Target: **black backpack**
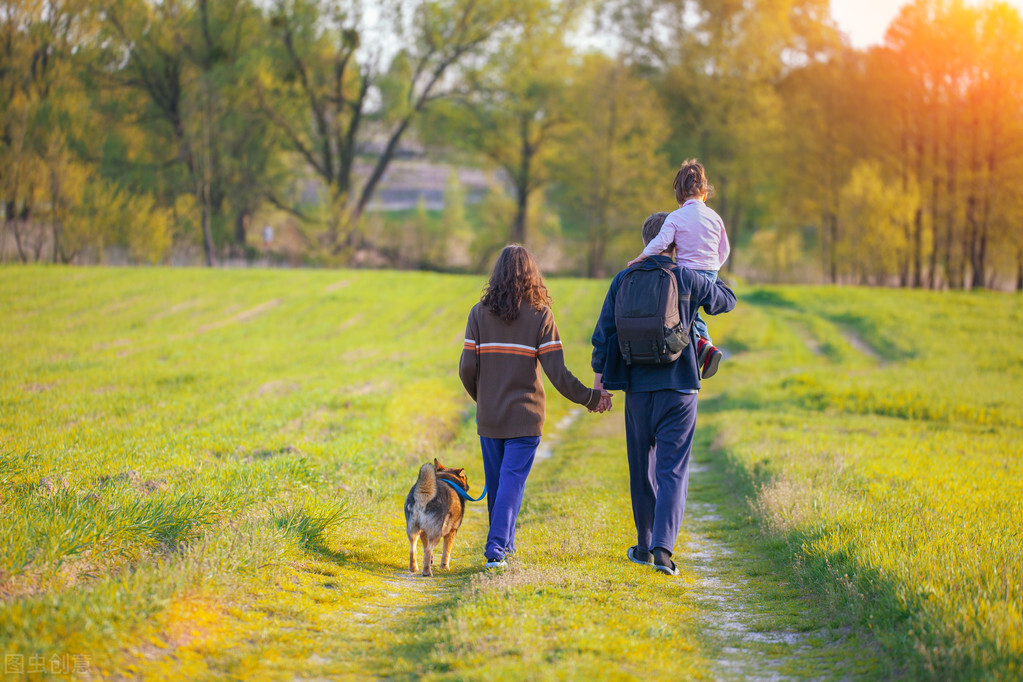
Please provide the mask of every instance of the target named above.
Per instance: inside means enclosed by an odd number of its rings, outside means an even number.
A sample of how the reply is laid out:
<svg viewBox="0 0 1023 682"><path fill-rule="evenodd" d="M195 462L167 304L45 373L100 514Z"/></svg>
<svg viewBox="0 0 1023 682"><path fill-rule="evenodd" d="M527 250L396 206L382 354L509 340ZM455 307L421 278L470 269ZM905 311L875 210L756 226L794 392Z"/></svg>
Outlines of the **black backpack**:
<svg viewBox="0 0 1023 682"><path fill-rule="evenodd" d="M622 279L615 301L615 319L620 350L627 365L637 364L644 365L667 364L676 361L690 341L690 333L695 316L686 329L681 326L677 278L672 267L647 259L630 267Z"/></svg>

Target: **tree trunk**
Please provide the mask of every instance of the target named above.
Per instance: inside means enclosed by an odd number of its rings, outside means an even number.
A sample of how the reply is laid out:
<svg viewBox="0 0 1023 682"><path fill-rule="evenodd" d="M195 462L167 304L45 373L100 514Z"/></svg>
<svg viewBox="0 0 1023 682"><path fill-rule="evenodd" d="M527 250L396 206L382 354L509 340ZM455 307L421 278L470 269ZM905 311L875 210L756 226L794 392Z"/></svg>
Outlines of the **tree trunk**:
<svg viewBox="0 0 1023 682"><path fill-rule="evenodd" d="M967 199L966 220L967 229L963 239L963 246L967 253L973 272L972 282L976 285L976 270L978 239L978 234L976 212L976 196L971 192Z"/></svg>
<svg viewBox="0 0 1023 682"><path fill-rule="evenodd" d="M928 279L928 287L933 290L937 288L938 280L937 276L938 260L938 254L940 246L939 231L939 212L940 178L937 171L940 156L939 151L939 140L937 114L937 107L932 105L932 120L933 124L932 133L932 156L931 161L932 165L931 200L931 222L932 248L930 256Z"/></svg>
<svg viewBox="0 0 1023 682"><path fill-rule="evenodd" d="M244 255L247 239L247 231L251 217L250 212L246 207L236 213L234 238L236 246L239 248L240 253Z"/></svg>
<svg viewBox="0 0 1023 682"><path fill-rule="evenodd" d="M971 288L982 288L986 287L986 280L985 276L986 264L987 232L982 226L978 239L979 243L977 249L976 258L972 264L972 279Z"/></svg>
<svg viewBox="0 0 1023 682"><path fill-rule="evenodd" d="M1023 247L1019 247L1017 250L1017 267L1016 290L1019 293L1023 293Z"/></svg>
<svg viewBox="0 0 1023 682"><path fill-rule="evenodd" d="M920 289L923 285L922 262L922 245L923 223L923 207L918 205L914 218L913 243L913 265L912 286Z"/></svg>
<svg viewBox="0 0 1023 682"><path fill-rule="evenodd" d="M596 215L590 224L589 235L589 264L587 275L593 278L603 277L604 271L604 258L607 240L607 204L606 197L602 197L600 201Z"/></svg>
<svg viewBox="0 0 1023 682"><path fill-rule="evenodd" d="M207 267L213 267L213 245L211 233L210 216L210 209L208 197L204 197L204 202L202 208L202 228L204 244L205 258Z"/></svg>
<svg viewBox="0 0 1023 682"><path fill-rule="evenodd" d="M744 206L742 202L734 201L732 203L731 215L728 224L731 234L730 242L731 246L731 254L722 267L725 272L732 273L733 271L735 248L743 228L744 210Z"/></svg>
<svg viewBox="0 0 1023 682"><path fill-rule="evenodd" d="M908 192L909 184L909 140L907 119L908 115L905 107L900 107L900 121L901 125L900 150L902 189L904 193ZM899 256L899 286L905 288L909 286L910 270L910 263L912 256L913 232L911 223L907 221L904 226L904 231L907 245L906 250Z"/></svg>
<svg viewBox="0 0 1023 682"><path fill-rule="evenodd" d="M944 264L945 276L950 288L962 288L964 284L961 272L961 263L956 262L953 254L954 244L956 244L956 214L958 202L956 197L957 183L956 171L957 167L957 118L955 110L949 112L949 129L947 136L946 173L947 171L945 194L947 201L945 239L945 253Z"/></svg>
<svg viewBox="0 0 1023 682"><path fill-rule="evenodd" d="M986 266L986 259L991 211L991 184L994 180L998 165L996 144L992 144L989 148L986 166L987 181L983 184L983 198L981 215L978 227L978 242L975 252L975 258L972 263L974 286L984 286ZM997 141L1000 130L998 126L994 124L993 129L994 134L993 139Z"/></svg>
<svg viewBox="0 0 1023 682"><path fill-rule="evenodd" d="M830 283L837 284L837 252L836 247L838 236L838 223L837 216L834 212L829 212L826 218L827 222L828 240L829 244L828 263Z"/></svg>
<svg viewBox="0 0 1023 682"><path fill-rule="evenodd" d="M7 263L7 253L6 244L7 234L10 228L10 224L12 223L16 204L12 201L4 201L5 210L3 224L3 230L0 234L0 262Z"/></svg>
<svg viewBox="0 0 1023 682"><path fill-rule="evenodd" d="M900 257L898 280L900 288L908 288L910 280L909 263L909 258L907 253L901 259ZM910 232L908 222L906 228L906 233Z"/></svg>
<svg viewBox="0 0 1023 682"><path fill-rule="evenodd" d="M15 242L19 258L23 264L28 262L28 255L24 244L23 244L20 226L25 223L19 218L11 221L13 233L15 238Z"/></svg>
<svg viewBox="0 0 1023 682"><path fill-rule="evenodd" d="M212 198L212 180L213 176L210 126L212 117L208 67L203 75L203 92L204 96L202 117L203 155L201 190L202 210L202 227L207 268L213 266L213 244L211 230Z"/></svg>
<svg viewBox="0 0 1023 682"><path fill-rule="evenodd" d="M517 198L516 213L511 232L511 242L525 245L528 231L528 204L532 181L532 159L536 151L530 141L531 121L528 116L521 116L520 121L521 155L519 168L515 179Z"/></svg>
<svg viewBox="0 0 1023 682"><path fill-rule="evenodd" d="M58 217L58 207L60 204L60 185L58 175L55 169L51 169L50 186L51 215L52 215L51 227L52 249L52 264L58 264L58 257L60 249L60 241L62 226L61 220Z"/></svg>
<svg viewBox="0 0 1023 682"><path fill-rule="evenodd" d="M528 191L524 186L516 186L517 195L516 200L516 212L510 235L510 242L526 245L527 225L528 203L529 196Z"/></svg>
<svg viewBox="0 0 1023 682"><path fill-rule="evenodd" d="M587 276L593 278L602 278L604 275L604 256L606 248L606 239L602 227L597 230L590 230L589 259L589 266L587 269Z"/></svg>
<svg viewBox="0 0 1023 682"><path fill-rule="evenodd" d="M62 229L62 224L60 220L54 220L52 228L52 237L53 241L52 248L52 263L57 264L61 262L60 256L61 252L60 244Z"/></svg>
<svg viewBox="0 0 1023 682"><path fill-rule="evenodd" d="M42 254L45 244L44 236L45 232L42 230L35 230L36 238L34 246L34 262L41 262Z"/></svg>

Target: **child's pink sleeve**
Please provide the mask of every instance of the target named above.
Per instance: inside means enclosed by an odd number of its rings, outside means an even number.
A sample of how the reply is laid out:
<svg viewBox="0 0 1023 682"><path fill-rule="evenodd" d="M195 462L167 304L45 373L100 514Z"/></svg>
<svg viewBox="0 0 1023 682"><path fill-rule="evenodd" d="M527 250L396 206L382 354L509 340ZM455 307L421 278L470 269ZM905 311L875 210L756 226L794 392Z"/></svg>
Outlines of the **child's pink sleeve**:
<svg viewBox="0 0 1023 682"><path fill-rule="evenodd" d="M670 216L665 221L657 235L647 244L642 253L642 257L644 258L660 254L666 249L673 245L675 233L675 226L670 220Z"/></svg>
<svg viewBox="0 0 1023 682"><path fill-rule="evenodd" d="M719 270L730 255L730 246L727 234L722 223L718 249L719 263Z"/></svg>

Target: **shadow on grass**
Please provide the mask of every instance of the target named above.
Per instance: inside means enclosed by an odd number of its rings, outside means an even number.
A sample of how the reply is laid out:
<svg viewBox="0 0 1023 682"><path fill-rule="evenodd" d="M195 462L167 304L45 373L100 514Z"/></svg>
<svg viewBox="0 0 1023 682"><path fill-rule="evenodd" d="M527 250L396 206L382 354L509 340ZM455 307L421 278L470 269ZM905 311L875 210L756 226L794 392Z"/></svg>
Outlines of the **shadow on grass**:
<svg viewBox="0 0 1023 682"><path fill-rule="evenodd" d="M742 299L743 303L758 306L783 308L793 310L799 310L801 306L796 302L787 298L781 293L777 291L765 289L755 289L743 295Z"/></svg>
<svg viewBox="0 0 1023 682"><path fill-rule="evenodd" d="M899 344L899 339L890 339L885 336L874 321L852 313L831 314L824 312L820 315L836 325L853 346L861 350L866 354L875 356L883 361L894 362L911 359L917 356L915 351Z"/></svg>
<svg viewBox="0 0 1023 682"><path fill-rule="evenodd" d="M446 627L453 617L463 598L464 586L475 571L469 571L461 575L457 587L438 594L438 599L420 607L410 616L403 619L399 636L396 643L389 648L385 656L390 668L380 673L388 678L417 679L430 673L439 674L452 672L454 668L451 664L434 655L440 646L443 651Z"/></svg>

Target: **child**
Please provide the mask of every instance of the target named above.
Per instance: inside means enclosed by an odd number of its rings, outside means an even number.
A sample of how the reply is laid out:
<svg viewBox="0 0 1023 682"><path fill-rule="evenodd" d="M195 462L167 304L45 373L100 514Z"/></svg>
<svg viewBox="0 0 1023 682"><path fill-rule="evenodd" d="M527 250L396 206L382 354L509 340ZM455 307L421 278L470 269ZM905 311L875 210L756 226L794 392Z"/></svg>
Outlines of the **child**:
<svg viewBox="0 0 1023 682"><path fill-rule="evenodd" d="M670 213L658 235L646 245L641 255L629 262L628 266L663 251L675 243L677 265L697 272L713 282L717 279L717 272L728 257L730 248L722 219L715 211L706 206L705 201L713 192L713 186L708 184L703 165L690 158L682 164L675 177L673 185L679 209ZM697 314L694 326L699 336L696 350L702 378L709 378L716 373L722 354L711 342L705 321Z"/></svg>
<svg viewBox="0 0 1023 682"><path fill-rule="evenodd" d="M551 298L538 267L529 252L520 245L508 245L501 251L480 302L469 313L458 373L466 390L477 403L477 426L484 463L490 526L484 551L487 568L504 567L506 554L514 551L516 523L526 483L540 439L545 418L545 393L541 378L541 368L561 395L593 412L604 412L611 407L611 393L586 387L566 367L560 335L551 310Z"/></svg>

